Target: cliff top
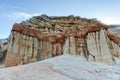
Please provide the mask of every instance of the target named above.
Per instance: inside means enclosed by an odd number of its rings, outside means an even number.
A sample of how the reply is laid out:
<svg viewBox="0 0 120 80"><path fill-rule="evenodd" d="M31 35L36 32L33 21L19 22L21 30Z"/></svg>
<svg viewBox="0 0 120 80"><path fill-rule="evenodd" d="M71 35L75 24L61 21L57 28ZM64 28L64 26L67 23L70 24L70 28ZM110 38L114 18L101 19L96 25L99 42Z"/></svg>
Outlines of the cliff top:
<svg viewBox="0 0 120 80"><path fill-rule="evenodd" d="M43 15L39 16L35 16L29 19L30 20L22 21L21 23L22 25L30 27L39 27L44 26L42 25L49 27L57 25L56 24L60 26L62 26L65 27L63 26L68 27L73 26L74 27L78 26L85 27L89 25L89 24L96 23L101 23L96 19L95 18L93 19L82 18L79 16L72 16L74 15L66 16L52 16Z"/></svg>
<svg viewBox="0 0 120 80"><path fill-rule="evenodd" d="M80 18L79 16L75 17L73 15L69 16L54 17L50 17L46 15L43 15L39 16L35 16L31 18L28 20L24 21L19 24L15 24L13 25L13 29L11 30L30 36L35 37L40 40L44 40L48 41L49 39L52 40L49 38L56 38L51 42L55 42L61 39L65 39L67 37L72 35L74 36L81 37L85 37L89 32L93 32L99 31L102 29L103 29L107 30L108 26L104 24L103 24L98 21L94 19L92 19Z"/></svg>

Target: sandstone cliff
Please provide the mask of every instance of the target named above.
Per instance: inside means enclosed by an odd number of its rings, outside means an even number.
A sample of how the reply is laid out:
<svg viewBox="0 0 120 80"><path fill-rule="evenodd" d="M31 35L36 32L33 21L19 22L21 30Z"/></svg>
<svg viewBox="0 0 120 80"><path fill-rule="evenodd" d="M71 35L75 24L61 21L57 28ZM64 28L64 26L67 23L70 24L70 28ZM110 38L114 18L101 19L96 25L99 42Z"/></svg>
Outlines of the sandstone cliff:
<svg viewBox="0 0 120 80"><path fill-rule="evenodd" d="M78 17L71 16L63 17L49 17L45 15L43 16L44 15L40 16L37 16L30 19L26 21L24 21L18 24L17 23L13 25L13 27L10 39L9 44L7 55L5 62L5 66L7 67L11 66L15 66L28 63L37 61L56 56L61 55L67 54L76 55L80 55L84 56L87 60L91 60L99 62L103 62L109 64L114 64L115 62L114 58L116 57L119 58L120 56L120 52L119 48L120 42L120 38L115 34L109 31L108 30L108 26L97 21L91 19L87 19Z"/></svg>

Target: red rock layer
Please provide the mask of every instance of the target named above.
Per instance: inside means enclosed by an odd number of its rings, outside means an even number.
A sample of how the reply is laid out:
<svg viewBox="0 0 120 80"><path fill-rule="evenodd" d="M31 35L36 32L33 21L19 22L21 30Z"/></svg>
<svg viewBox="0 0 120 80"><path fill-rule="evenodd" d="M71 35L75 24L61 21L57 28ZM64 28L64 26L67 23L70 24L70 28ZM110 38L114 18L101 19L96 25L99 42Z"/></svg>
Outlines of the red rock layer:
<svg viewBox="0 0 120 80"><path fill-rule="evenodd" d="M107 31L107 35L110 39L111 40L117 44L119 45L120 43L120 37L115 33L109 31L108 33Z"/></svg>
<svg viewBox="0 0 120 80"><path fill-rule="evenodd" d="M53 35L47 34L42 34L44 33L41 34L34 29L33 29L29 27L24 27L20 24L14 24L13 29L12 30L26 35L29 36L34 37L40 40L48 41L53 43L54 42L58 41L62 39L64 39L68 36L74 36L79 37L83 36L83 37L87 35L87 34L91 32L100 31L102 29L108 30L106 29L109 28L105 25L100 23L95 23L97 24L93 24L87 25L89 26L84 29L85 30L80 30L73 28L74 29L70 29L65 32L63 32L59 34L51 34Z"/></svg>

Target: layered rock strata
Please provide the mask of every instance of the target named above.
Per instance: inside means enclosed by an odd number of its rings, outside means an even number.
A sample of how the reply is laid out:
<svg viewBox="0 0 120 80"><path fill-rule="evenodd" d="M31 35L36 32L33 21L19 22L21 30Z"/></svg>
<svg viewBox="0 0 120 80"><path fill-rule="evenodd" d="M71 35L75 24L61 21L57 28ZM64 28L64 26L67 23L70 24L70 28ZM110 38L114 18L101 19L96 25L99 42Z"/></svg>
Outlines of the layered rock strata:
<svg viewBox="0 0 120 80"><path fill-rule="evenodd" d="M107 28L108 28L107 25L100 23L100 22L88 19L84 19L79 17L70 16L66 17L56 17L40 16L36 16L38 17L34 17L29 20L23 22L19 24L14 24L13 27L10 39L7 55L5 62L5 66L7 67L11 66L15 66L41 60L52 57L66 54L77 55L81 55L85 56L87 60L92 60L109 64L114 64L114 57L118 57L119 59L120 53L119 49L120 38L116 35L113 33L108 31Z"/></svg>

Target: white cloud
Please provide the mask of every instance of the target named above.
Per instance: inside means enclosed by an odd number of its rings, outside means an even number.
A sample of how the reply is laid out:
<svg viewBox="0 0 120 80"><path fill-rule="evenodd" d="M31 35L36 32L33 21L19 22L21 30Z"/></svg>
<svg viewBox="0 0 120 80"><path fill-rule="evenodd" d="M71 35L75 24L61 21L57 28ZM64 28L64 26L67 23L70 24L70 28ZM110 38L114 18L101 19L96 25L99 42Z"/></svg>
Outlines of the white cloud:
<svg viewBox="0 0 120 80"><path fill-rule="evenodd" d="M119 13L113 12L109 12L103 11L105 12L97 12L92 16L95 17L100 21L103 23L110 25L111 24L120 24L120 17Z"/></svg>
<svg viewBox="0 0 120 80"><path fill-rule="evenodd" d="M101 21L101 22L109 25L110 24L120 24L120 18L113 16L108 16L110 17L106 16L103 16L105 17L100 17L97 19Z"/></svg>
<svg viewBox="0 0 120 80"><path fill-rule="evenodd" d="M10 12L8 16L10 18L8 19L15 20L25 20L31 18L31 17L41 15L38 13L33 13L31 14L23 12Z"/></svg>

